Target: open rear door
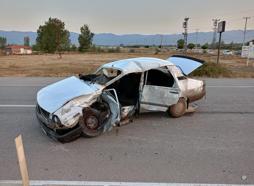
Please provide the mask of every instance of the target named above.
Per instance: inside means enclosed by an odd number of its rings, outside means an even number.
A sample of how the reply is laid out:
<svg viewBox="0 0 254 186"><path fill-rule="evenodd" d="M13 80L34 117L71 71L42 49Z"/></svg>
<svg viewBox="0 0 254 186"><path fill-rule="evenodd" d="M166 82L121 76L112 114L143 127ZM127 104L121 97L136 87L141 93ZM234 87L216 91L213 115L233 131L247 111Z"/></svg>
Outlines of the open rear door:
<svg viewBox="0 0 254 186"><path fill-rule="evenodd" d="M152 111L164 111L168 110L169 106L170 106L177 103L179 99L180 92L179 88L175 86L175 82L174 78L170 73L168 70L162 71L154 69L151 70L145 73L145 79L143 89L141 95L140 104L141 112Z"/></svg>
<svg viewBox="0 0 254 186"><path fill-rule="evenodd" d="M167 60L175 65L180 68L185 75L188 75L195 70L204 64L204 61L199 59L194 58L186 56L176 55L171 56L168 60L167 58Z"/></svg>

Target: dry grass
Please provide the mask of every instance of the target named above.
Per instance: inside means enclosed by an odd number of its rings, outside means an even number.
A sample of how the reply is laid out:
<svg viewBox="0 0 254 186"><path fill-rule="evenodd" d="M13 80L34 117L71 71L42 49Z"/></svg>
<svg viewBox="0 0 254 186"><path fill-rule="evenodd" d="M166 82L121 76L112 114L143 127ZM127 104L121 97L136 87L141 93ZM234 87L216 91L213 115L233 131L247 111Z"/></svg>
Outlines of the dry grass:
<svg viewBox="0 0 254 186"><path fill-rule="evenodd" d="M132 53L125 52L121 53L106 53L96 54L92 53L80 54L65 54L62 59L58 59L58 55L40 55L18 56L0 56L0 76L11 76L26 77L39 76L43 77L48 76L54 77L63 76L76 75L80 73L88 73L93 71L99 66L105 63L121 59L136 57L155 57L163 59L167 59L167 58L172 55L177 53L173 51L165 51L156 55L153 51L149 51ZM245 67L245 60L238 57L225 56L227 57L222 57L221 62L225 67L233 72L232 75L234 77L254 77L254 67ZM215 62L216 56L205 54L188 54L194 57L200 58L210 62Z"/></svg>
<svg viewBox="0 0 254 186"><path fill-rule="evenodd" d="M225 73L222 74L217 77L223 77L248 78L254 78L254 60L251 60L248 67L247 65L246 67L246 59L239 56L234 56L228 55L230 56L224 56L222 55L220 59L220 68L222 67L226 68L224 71ZM190 54L194 57L199 58L211 63L216 63L217 57L216 55L202 54ZM215 65L210 65L210 67L213 66L217 66ZM223 69L218 69L221 70L223 71Z"/></svg>

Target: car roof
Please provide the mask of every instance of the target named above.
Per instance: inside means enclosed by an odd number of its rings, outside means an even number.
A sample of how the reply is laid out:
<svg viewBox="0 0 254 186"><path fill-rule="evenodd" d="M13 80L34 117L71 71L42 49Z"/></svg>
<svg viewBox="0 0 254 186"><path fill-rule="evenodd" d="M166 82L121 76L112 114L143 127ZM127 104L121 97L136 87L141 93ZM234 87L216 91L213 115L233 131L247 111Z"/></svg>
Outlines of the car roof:
<svg viewBox="0 0 254 186"><path fill-rule="evenodd" d="M133 58L120 60L109 63L103 65L102 68L110 68L117 69L122 71L122 73L127 74L137 72L143 72L151 69L155 69L161 67L167 66L174 65L174 64L166 60L159 59L157 58L146 57L142 57L140 58Z"/></svg>

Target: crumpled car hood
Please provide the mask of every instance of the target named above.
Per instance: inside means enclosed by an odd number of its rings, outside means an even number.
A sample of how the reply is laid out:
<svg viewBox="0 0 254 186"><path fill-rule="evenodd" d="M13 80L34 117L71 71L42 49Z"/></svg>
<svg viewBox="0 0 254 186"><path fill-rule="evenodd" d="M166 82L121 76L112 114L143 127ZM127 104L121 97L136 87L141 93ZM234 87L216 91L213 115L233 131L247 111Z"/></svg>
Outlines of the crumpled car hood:
<svg viewBox="0 0 254 186"><path fill-rule="evenodd" d="M102 91L103 87L101 85L93 83L91 84L80 79L74 76L72 76L43 88L37 93L37 102L42 108L51 113L55 112L57 110L69 101L73 99L81 96L85 96L93 94L97 94L97 93Z"/></svg>

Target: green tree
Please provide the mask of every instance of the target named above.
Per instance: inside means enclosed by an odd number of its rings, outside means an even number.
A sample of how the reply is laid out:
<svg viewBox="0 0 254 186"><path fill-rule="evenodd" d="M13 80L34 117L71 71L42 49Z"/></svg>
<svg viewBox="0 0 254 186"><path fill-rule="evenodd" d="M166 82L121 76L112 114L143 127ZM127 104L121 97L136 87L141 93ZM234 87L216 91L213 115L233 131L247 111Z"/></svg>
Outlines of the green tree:
<svg viewBox="0 0 254 186"><path fill-rule="evenodd" d="M184 40L183 39L179 39L177 42L177 48L179 49L183 49L184 47Z"/></svg>
<svg viewBox="0 0 254 186"><path fill-rule="evenodd" d="M94 36L94 33L91 32L88 26L89 25L84 24L86 25L84 25L80 28L80 32L81 32L78 38L79 43L80 47L79 45L79 51L84 52L88 50L92 45L92 40Z"/></svg>
<svg viewBox="0 0 254 186"><path fill-rule="evenodd" d="M37 44L33 44L35 45L32 45L32 50L35 51L40 51L40 49L38 45Z"/></svg>
<svg viewBox="0 0 254 186"><path fill-rule="evenodd" d="M25 38L24 36L24 46L30 46L30 39L27 35Z"/></svg>
<svg viewBox="0 0 254 186"><path fill-rule="evenodd" d="M210 44L206 43L204 45L203 44L201 48L205 50L208 49L209 45Z"/></svg>
<svg viewBox="0 0 254 186"><path fill-rule="evenodd" d="M195 48L195 44L191 43L189 43L187 47L189 47L187 48L193 50L191 49Z"/></svg>
<svg viewBox="0 0 254 186"><path fill-rule="evenodd" d="M7 39L5 37L1 37L0 35L0 49L4 49L6 45L7 41Z"/></svg>
<svg viewBox="0 0 254 186"><path fill-rule="evenodd" d="M40 49L41 50L45 52L52 53L58 52L61 59L61 52L69 49L70 47L70 42L69 38L70 34L68 30L65 29L65 23L60 20L56 18L52 18L50 17L48 21L43 25L41 25L37 31L37 35L38 35L36 40L37 44Z"/></svg>

